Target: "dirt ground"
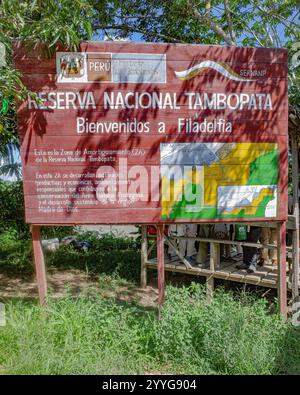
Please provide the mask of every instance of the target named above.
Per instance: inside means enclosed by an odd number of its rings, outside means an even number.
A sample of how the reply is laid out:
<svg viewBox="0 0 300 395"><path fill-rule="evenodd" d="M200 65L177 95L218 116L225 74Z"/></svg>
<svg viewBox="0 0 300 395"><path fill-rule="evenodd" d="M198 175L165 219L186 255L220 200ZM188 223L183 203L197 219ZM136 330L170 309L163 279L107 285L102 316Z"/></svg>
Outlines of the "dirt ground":
<svg viewBox="0 0 300 395"><path fill-rule="evenodd" d="M50 269L47 273L47 282L49 295L54 298L60 298L69 295L76 296L83 296L95 291L106 298L112 298L121 301L134 302L146 308L153 308L157 307L158 296L157 281L153 272L148 270L148 286L144 289L137 284L131 283L121 279L114 279L109 276L91 276L84 272L76 269L64 270ZM0 299L25 299L38 298L36 281L34 276L26 276L12 277L0 272ZM257 295L262 297L266 297L271 304L274 304L274 299L277 295L275 289L266 288L238 283L216 280L215 283L216 287L221 286L228 290L239 293L242 291L253 292ZM192 281L205 283L205 279L201 277L196 277L188 275L170 273L166 273L166 283L171 283L176 286L189 285Z"/></svg>
<svg viewBox="0 0 300 395"><path fill-rule="evenodd" d="M53 297L61 298L69 294L75 296L84 295L92 290L98 292L103 296L109 298L116 298L122 301L134 301L146 307L156 307L158 294L157 289L154 284L150 285L143 289L136 285L131 283L116 281L112 285L107 284L103 286L97 277L90 277L83 272L75 269L74 270L58 271L52 271L47 273L47 279L49 294ZM38 298L36 282L34 276L20 277L11 277L0 273L0 298Z"/></svg>

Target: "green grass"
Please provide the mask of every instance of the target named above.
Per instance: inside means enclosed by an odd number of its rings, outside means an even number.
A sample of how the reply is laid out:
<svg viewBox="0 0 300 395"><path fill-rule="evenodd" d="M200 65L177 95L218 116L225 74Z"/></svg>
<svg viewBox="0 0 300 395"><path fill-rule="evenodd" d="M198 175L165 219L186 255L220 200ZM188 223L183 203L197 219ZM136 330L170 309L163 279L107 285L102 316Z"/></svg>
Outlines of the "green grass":
<svg viewBox="0 0 300 395"><path fill-rule="evenodd" d="M32 261L32 241L29 239L19 239L16 231L17 230L11 229L7 231L0 232L0 271L9 274L21 274L32 272L33 268Z"/></svg>
<svg viewBox="0 0 300 395"><path fill-rule="evenodd" d="M94 292L85 297L50 300L47 318L36 302L6 301L7 321L6 327L0 327L0 373L19 374L133 374L148 372L210 374L275 374L300 373L300 332L283 323L277 315L269 312L266 301L244 294L236 296L221 289L217 291L214 301L211 305L207 305L203 289L199 285L193 284L189 287L176 288L171 286L167 288L167 300L163 310L163 319L158 322L155 310L146 309L134 303L121 303L113 299L105 299Z"/></svg>
<svg viewBox="0 0 300 395"><path fill-rule="evenodd" d="M237 295L218 289L212 305L208 305L202 287L193 283L190 287L179 288L168 286L166 303L163 310L163 319L158 322L156 310L142 307L133 302L121 302L115 299L106 299L104 295L117 295L123 286L134 292L134 285L130 282L138 279L140 263L139 241L107 235L101 238L93 233L87 232L80 237L91 242L93 248L87 253L77 251L70 247L64 247L46 256L47 266L53 268L69 269L76 268L99 276L99 289L89 291L88 295L77 298L50 299L48 317L34 301L6 301L7 327L0 327L0 373L19 374L132 374L148 372L210 374L300 374L300 332L283 323L277 315L270 312L266 300L245 294ZM31 240L19 239L16 233L8 230L0 234L0 270L12 274L32 272L31 257Z"/></svg>

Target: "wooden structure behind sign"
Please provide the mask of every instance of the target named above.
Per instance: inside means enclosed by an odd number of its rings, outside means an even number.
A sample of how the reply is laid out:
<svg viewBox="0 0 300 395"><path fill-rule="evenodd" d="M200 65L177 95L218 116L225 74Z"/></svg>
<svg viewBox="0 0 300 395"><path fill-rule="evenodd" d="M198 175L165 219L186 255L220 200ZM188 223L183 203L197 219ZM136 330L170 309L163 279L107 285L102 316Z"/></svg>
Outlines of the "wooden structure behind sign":
<svg viewBox="0 0 300 395"><path fill-rule="evenodd" d="M18 120L23 168L26 221L34 225L69 224L158 224L158 241L163 242L161 224L178 223L276 221L281 224L280 239L283 243L283 230L287 215L287 143L288 100L287 95L287 51L281 49L227 48L215 46L103 42L81 43L77 52L69 52L61 48L50 59L45 56L41 44L29 51L23 43L16 44L14 56L16 67L22 72L24 84L37 95L18 105ZM161 246L158 247L159 256L163 256Z"/></svg>

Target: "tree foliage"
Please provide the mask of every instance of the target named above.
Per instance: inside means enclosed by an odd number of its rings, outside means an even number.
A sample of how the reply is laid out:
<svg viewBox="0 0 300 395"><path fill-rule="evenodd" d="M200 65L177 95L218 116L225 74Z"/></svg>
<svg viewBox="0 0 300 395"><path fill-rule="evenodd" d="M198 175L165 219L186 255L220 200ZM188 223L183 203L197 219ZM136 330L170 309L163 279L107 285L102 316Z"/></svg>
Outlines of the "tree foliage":
<svg viewBox="0 0 300 395"><path fill-rule="evenodd" d="M40 40L48 44L50 52L60 42L70 49L75 50L81 40L103 39L112 35L136 40L206 44L217 44L235 46L291 47L300 40L299 17L300 13L299 0L132 0L0 0L0 40L6 47L6 66L0 67L0 111L6 98L9 102L9 111L5 114L0 112L0 149L10 141L15 141L14 105L15 99L23 99L28 93L22 83L19 73L12 68L12 44L14 40L24 40L29 41ZM300 66L296 69L290 67L290 90L292 103L296 104L299 100L299 82Z"/></svg>

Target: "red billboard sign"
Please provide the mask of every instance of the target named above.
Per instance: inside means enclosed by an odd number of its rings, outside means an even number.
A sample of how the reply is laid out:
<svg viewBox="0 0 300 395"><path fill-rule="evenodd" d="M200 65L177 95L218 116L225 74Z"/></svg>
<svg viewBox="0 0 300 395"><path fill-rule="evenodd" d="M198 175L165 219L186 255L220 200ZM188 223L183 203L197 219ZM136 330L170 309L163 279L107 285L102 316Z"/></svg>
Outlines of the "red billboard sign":
<svg viewBox="0 0 300 395"><path fill-rule="evenodd" d="M213 46L111 42L81 43L78 52L58 51L49 59L39 44L29 50L19 43L15 48L14 58L16 66L22 73L25 85L36 94L18 105L18 124L21 141L26 217L27 222L35 224L121 223L214 222L285 220L287 215L287 130L288 110L287 87L287 51L280 49L233 48Z"/></svg>

